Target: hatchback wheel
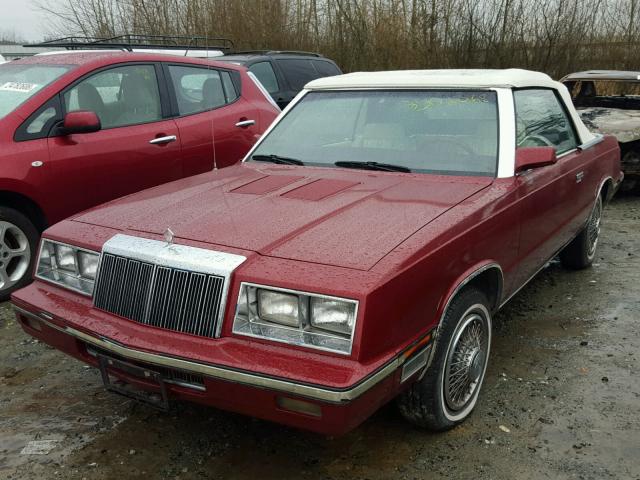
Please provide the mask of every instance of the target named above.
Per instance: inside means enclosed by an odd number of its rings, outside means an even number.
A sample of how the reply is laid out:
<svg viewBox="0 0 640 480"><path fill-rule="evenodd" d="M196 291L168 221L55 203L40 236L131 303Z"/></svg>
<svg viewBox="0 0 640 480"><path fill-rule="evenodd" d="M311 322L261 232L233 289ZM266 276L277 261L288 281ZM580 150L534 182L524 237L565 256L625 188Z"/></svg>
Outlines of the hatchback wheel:
<svg viewBox="0 0 640 480"><path fill-rule="evenodd" d="M441 325L432 363L424 376L399 397L398 401L401 413L412 423L437 431L447 430L464 421L472 412L476 404L486 371L490 350L492 321L487 298L483 293L473 288L468 288L454 299L448 309Z"/></svg>
<svg viewBox="0 0 640 480"><path fill-rule="evenodd" d="M35 258L35 252L38 240L38 233L36 229L26 216L16 210L5 207L0 207L0 301L8 300L11 293L17 289L25 285L30 281L33 262Z"/></svg>

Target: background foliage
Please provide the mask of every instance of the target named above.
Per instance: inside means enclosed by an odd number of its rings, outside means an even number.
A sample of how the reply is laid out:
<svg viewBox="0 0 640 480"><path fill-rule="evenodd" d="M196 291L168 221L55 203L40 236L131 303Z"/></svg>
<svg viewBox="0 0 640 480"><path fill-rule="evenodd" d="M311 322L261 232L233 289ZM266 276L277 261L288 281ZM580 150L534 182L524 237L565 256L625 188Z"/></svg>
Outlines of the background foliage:
<svg viewBox="0 0 640 480"><path fill-rule="evenodd" d="M493 68L520 67L544 71L556 77L572 71L596 68L621 69L638 69L640 62L637 52L640 42L640 0L68 0L62 7L52 8L43 1L39 7L51 13L51 31L61 35L82 34L99 36L127 33L224 36L233 39L237 47L318 51L336 60L345 71L405 68Z"/></svg>

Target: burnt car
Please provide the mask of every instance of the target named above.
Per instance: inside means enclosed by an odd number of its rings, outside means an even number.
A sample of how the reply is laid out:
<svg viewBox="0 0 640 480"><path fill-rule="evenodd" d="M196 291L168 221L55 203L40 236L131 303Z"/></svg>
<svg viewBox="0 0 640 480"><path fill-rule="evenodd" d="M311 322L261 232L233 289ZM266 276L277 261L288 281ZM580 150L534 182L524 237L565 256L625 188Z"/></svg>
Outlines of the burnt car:
<svg viewBox="0 0 640 480"><path fill-rule="evenodd" d="M609 71L594 70L569 74L561 80L571 93L574 104L584 123L591 131L614 136L618 141L621 149L622 167L626 177L622 187L623 190L640 192L640 71Z"/></svg>
<svg viewBox="0 0 640 480"><path fill-rule="evenodd" d="M382 405L397 397L402 414L417 425L443 431L465 421L476 405L489 358L493 315L557 253L568 268L588 268L596 254L603 208L622 180L617 139L588 132L574 109L566 87L543 74L519 70L457 70L360 73L321 79L308 84L238 165L156 187L85 212L49 228L43 235L35 282L12 296L18 320L29 334L82 361L99 368L107 388L167 408L171 399L188 400L322 433L341 434L359 425Z"/></svg>

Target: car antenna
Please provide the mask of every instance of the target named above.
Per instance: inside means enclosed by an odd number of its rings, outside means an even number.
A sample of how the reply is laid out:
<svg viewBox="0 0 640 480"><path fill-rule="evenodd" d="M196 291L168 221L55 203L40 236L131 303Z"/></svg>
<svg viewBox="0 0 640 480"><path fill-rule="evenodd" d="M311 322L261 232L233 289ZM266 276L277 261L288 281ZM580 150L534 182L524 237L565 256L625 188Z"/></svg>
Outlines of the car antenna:
<svg viewBox="0 0 640 480"><path fill-rule="evenodd" d="M210 118L211 132L212 149L213 157L213 170L216 171L217 169L216 155L215 142L214 123L213 118ZM211 67L209 57L209 52L208 31L206 35L205 33L206 53L207 69L211 72ZM204 96L204 91L203 94Z"/></svg>

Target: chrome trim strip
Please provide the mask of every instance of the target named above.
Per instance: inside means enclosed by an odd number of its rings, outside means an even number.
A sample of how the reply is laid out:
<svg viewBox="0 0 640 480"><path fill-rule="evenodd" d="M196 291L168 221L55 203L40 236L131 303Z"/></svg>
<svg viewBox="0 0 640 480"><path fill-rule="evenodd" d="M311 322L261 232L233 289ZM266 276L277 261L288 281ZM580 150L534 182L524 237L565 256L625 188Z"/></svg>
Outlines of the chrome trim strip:
<svg viewBox="0 0 640 480"><path fill-rule="evenodd" d="M106 338L98 338L84 333L70 327L61 327L37 315L17 306L13 305L14 310L18 313L37 320L56 330L74 337L84 342L125 358L194 373L217 379L239 383L259 388L279 391L287 394L300 396L329 403L341 403L351 401L360 396L393 373L404 361L402 357L398 356L368 377L357 384L345 390L335 390L313 385L303 384L288 380L277 378L261 376L260 375L199 362L147 352L127 347Z"/></svg>
<svg viewBox="0 0 640 480"><path fill-rule="evenodd" d="M588 141L583 143L577 147L577 149L582 150L584 150L604 141L604 136L601 134L594 134L594 138Z"/></svg>
<svg viewBox="0 0 640 480"><path fill-rule="evenodd" d="M474 271L459 283L447 300L438 326L441 324L448 309L451 302L460 291L465 286L476 277L482 273L490 269L495 269L499 270L502 281L501 287L501 291L498 292L497 301L498 306L502 295L502 290L504 287L504 275L502 269L498 263L492 262L481 267ZM496 310L492 305L492 311L495 312Z"/></svg>

